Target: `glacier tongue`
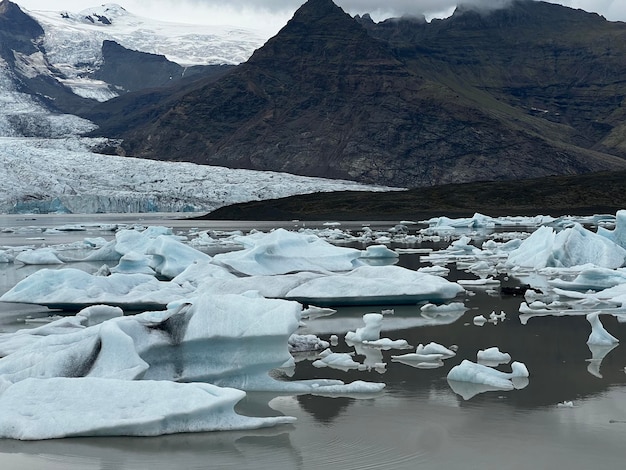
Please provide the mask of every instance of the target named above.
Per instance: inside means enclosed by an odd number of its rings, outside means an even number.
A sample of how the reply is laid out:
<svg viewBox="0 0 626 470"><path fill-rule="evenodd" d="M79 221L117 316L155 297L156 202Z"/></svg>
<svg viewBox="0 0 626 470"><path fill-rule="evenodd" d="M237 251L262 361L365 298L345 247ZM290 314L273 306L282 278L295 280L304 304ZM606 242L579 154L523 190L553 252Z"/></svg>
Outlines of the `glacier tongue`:
<svg viewBox="0 0 626 470"><path fill-rule="evenodd" d="M390 190L390 188L368 186L346 181L298 176L282 173L230 169L177 162L165 162L93 153L90 148L105 140L70 137L62 139L0 137L0 213L113 213L211 211L223 206L240 202L275 198L314 192L353 190ZM68 125L78 132L83 120L75 122L69 118Z"/></svg>

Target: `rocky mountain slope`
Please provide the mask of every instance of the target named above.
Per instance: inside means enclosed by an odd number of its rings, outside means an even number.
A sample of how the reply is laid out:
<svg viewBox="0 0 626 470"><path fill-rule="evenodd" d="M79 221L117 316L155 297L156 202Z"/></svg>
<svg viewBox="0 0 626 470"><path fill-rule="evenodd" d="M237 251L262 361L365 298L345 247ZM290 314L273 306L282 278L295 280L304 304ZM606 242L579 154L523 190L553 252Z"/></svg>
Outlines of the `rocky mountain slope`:
<svg viewBox="0 0 626 470"><path fill-rule="evenodd" d="M298 10L291 21L247 61L221 79L200 80L179 95L150 100L145 106L126 103L136 111L129 120L111 110L111 101L89 117L124 140L124 152L145 157L295 173L409 187L415 187L454 182L520 179L561 174L577 174L626 168L624 116L626 24L608 22L597 15L541 2L517 0L504 9L484 12L460 7L451 18L430 22L404 19L375 24L368 18L351 18L330 0L309 0Z"/></svg>

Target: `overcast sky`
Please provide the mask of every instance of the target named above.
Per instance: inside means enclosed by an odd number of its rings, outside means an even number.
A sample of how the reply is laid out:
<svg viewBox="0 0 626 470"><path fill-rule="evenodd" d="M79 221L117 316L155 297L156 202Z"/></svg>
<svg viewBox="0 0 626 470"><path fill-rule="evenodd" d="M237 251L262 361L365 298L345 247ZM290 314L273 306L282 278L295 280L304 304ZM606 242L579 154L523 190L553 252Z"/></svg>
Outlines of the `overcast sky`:
<svg viewBox="0 0 626 470"><path fill-rule="evenodd" d="M127 10L138 15L162 20L206 24L227 24L258 28L274 33L283 26L305 0L121 0L109 2L101 0L12 0L26 9L55 11L66 10L74 12L105 3L118 3ZM427 18L447 16L451 14L458 0L362 0L335 0L335 3L351 14L372 13L373 18L378 21L391 16L400 16L404 14L425 14ZM613 21L626 21L626 0L551 0L555 3L598 13ZM465 3L480 3L488 5L507 2L510 0L465 0Z"/></svg>

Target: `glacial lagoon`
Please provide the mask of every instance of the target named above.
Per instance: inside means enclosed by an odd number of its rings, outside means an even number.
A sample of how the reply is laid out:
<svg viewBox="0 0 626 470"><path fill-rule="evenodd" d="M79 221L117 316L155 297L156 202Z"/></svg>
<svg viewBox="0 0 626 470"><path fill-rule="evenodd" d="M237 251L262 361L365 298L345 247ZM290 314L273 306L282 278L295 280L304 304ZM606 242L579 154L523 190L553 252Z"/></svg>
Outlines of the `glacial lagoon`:
<svg viewBox="0 0 626 470"><path fill-rule="evenodd" d="M352 353L355 361L373 366L347 370L313 367L319 352L294 353L295 369L275 373L280 380L335 379L350 382L359 380L387 384L382 392L370 395L338 396L251 392L235 407L239 414L258 417L295 416L295 422L257 430L177 434L157 437L87 437L34 441L0 440L0 465L12 469L124 469L217 468L230 467L264 469L331 467L341 469L385 468L392 469L521 468L614 469L623 467L623 444L626 431L626 360L621 343L602 351L601 358L586 344L592 328L582 312L568 315L566 306L551 312L519 313L525 297L503 292L501 286L543 281L540 274L515 270L494 275L501 285L471 285L480 276L467 270L471 257L453 261L437 263L450 270L446 277L450 281L468 280L465 294L455 297L467 310L434 312L417 305L340 306L333 315L305 319L299 333L312 334L329 343L336 336L332 351ZM392 222L307 223L296 221L281 223L178 220L168 214L153 216L143 214L123 216L1 216L0 247L65 245L91 237L112 238L119 224L173 227L176 233L187 234L210 230L219 232L301 228L361 232L365 226L379 234L379 240L400 253L396 265L414 269L432 265L428 258L465 234L478 247L495 231L516 233L531 232L537 227L470 227L441 234L440 239L395 241ZM476 361L477 351L495 346L526 366L530 374L526 385L514 390L484 391L474 384L451 384L446 378L450 370L464 360ZM346 343L345 334L362 326L365 313L383 313L381 337L407 340L412 350L382 349ZM0 330L5 333L41 325L48 316L59 313L34 305L0 303ZM391 359L431 342L455 347L457 353L437 368L419 368ZM2 263L0 267L0 295L43 266ZM615 337L625 342L626 326L623 316L602 310L601 323ZM362 242L334 238L334 245L364 249ZM482 315L488 320L492 311L506 317L477 326L475 318ZM92 273L103 264L95 262L70 265ZM426 227L422 224L405 224L409 236ZM223 246L213 246L208 252L229 251ZM510 371L510 363L499 368Z"/></svg>

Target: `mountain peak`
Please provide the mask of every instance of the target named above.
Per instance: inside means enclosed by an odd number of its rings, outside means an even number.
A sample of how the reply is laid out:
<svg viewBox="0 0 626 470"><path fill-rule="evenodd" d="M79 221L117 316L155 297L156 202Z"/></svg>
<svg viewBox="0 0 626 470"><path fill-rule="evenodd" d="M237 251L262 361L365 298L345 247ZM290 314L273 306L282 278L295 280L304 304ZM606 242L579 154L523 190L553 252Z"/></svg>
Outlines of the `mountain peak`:
<svg viewBox="0 0 626 470"><path fill-rule="evenodd" d="M83 20L96 24L99 23L105 25L111 25L118 17L128 16L129 13L120 5L113 3L108 3L97 7L93 7L80 11L79 15L83 17Z"/></svg>
<svg viewBox="0 0 626 470"><path fill-rule="evenodd" d="M301 6L294 14L294 19L302 17L307 17L320 18L337 11L344 11L331 0L309 0Z"/></svg>
<svg viewBox="0 0 626 470"><path fill-rule="evenodd" d="M321 62L328 64L336 62L352 61L356 56L362 59L366 57L391 60L390 54L383 46L369 36L364 28L353 18L331 0L309 0L294 13L291 20L272 38L261 48L256 51L247 63L258 64L269 61L273 63L280 59L283 65L295 61L301 63L303 57L307 57L316 63Z"/></svg>
<svg viewBox="0 0 626 470"><path fill-rule="evenodd" d="M294 14L292 18L283 29L288 31L310 26L321 25L325 27L331 23L343 23L344 27L349 26L348 22L356 24L352 17L345 12L331 0L307 0ZM340 34L341 30L333 32Z"/></svg>

